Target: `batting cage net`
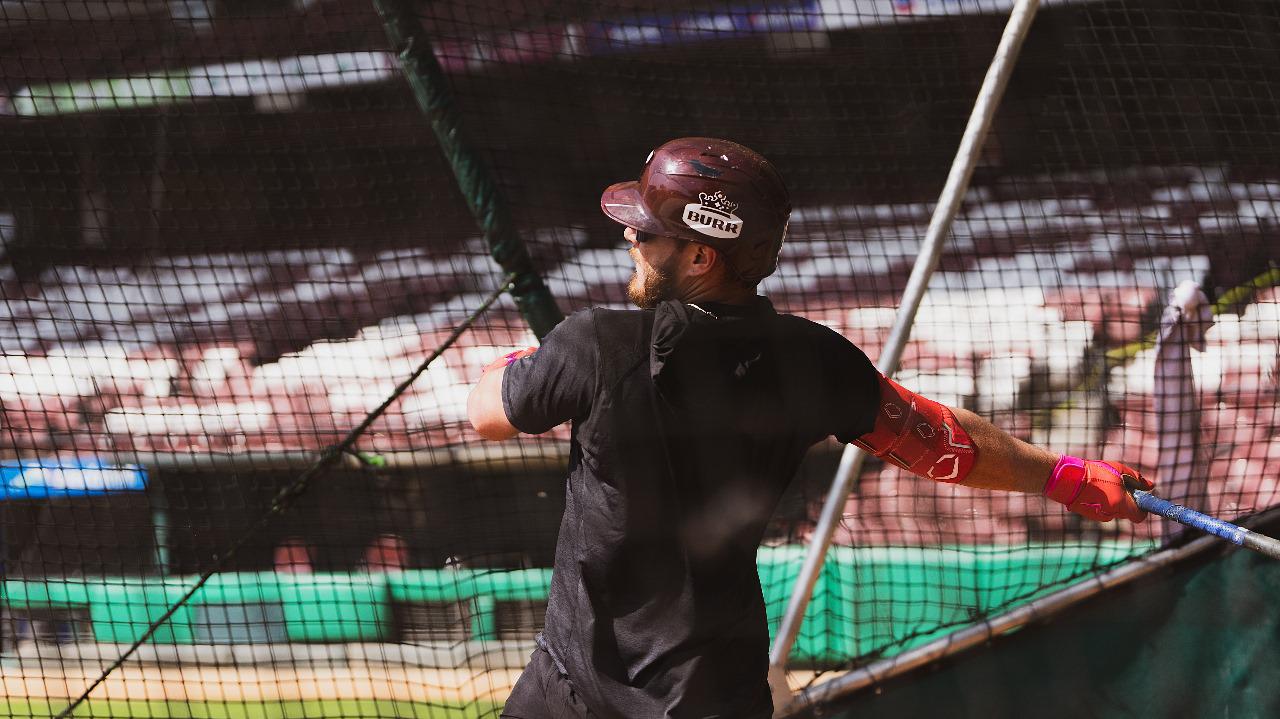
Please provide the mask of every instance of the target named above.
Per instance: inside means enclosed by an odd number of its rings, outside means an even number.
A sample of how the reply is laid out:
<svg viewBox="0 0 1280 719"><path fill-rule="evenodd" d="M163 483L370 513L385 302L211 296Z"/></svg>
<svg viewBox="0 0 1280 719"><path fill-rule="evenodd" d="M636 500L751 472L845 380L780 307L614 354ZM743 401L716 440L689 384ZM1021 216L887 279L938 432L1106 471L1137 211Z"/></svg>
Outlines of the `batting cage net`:
<svg viewBox="0 0 1280 719"><path fill-rule="evenodd" d="M549 0L161 0L85 2L0 1L0 517L3 569L0 715L54 716L82 698L74 716L494 717L540 630L564 494L569 428L498 444L482 441L466 421L466 395L487 362L536 341L560 316L589 306L624 307L632 265L619 229L598 210L601 189L636 175L654 146L680 135L729 137L769 156L789 183L795 206L779 270L761 286L779 308L833 327L875 359L881 351L968 117L1013 3L1008 0L553 1ZM1280 458L1277 375L1280 312L1280 7L1261 0L1045 0L1032 26L921 307L896 379L926 397L974 410L1015 435L1056 451L1125 461L1154 478L1162 496L1231 520L1276 505ZM871 460L855 484L790 658L794 687L901 652L1183 539L1171 522L1092 524L1043 499L928 482ZM775 632L841 451L834 442L814 447L771 524L757 561Z"/></svg>

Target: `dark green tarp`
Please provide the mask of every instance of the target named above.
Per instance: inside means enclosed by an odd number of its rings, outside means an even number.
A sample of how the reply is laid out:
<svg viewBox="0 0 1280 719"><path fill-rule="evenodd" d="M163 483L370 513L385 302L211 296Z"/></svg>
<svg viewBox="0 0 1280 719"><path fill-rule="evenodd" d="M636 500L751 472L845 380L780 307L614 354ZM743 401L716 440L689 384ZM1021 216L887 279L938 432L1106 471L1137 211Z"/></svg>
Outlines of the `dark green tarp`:
<svg viewBox="0 0 1280 719"><path fill-rule="evenodd" d="M1119 588L1098 595L1040 624L1031 625L982 647L864 691L822 714L843 719L902 719L910 717L982 718L1021 717L1082 719L1089 717L1217 717L1235 719L1280 717L1280 562L1224 545ZM1280 518L1256 528L1274 537L1280 532Z"/></svg>

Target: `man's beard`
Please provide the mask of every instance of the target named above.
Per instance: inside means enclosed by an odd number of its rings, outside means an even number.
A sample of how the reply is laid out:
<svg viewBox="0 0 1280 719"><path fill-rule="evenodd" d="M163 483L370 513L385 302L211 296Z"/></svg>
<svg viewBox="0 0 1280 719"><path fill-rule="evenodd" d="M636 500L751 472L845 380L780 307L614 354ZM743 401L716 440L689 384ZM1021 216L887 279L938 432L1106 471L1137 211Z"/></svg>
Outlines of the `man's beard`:
<svg viewBox="0 0 1280 719"><path fill-rule="evenodd" d="M628 282L627 291L628 297L633 304L643 309L651 309L661 302L676 298L676 277L666 266L651 265L642 283L637 269ZM668 265L675 263L669 261Z"/></svg>

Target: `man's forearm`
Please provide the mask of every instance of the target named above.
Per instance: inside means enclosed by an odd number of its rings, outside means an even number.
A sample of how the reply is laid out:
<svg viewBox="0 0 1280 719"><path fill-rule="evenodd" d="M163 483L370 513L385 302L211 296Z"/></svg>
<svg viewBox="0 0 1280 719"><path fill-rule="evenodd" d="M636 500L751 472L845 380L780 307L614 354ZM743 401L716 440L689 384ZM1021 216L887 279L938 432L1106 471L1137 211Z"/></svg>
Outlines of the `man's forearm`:
<svg viewBox="0 0 1280 719"><path fill-rule="evenodd" d="M972 487L1039 494L1044 491L1045 484L1059 458L1057 454L1015 438L969 410L950 408L956 419L969 435L977 449L977 460L973 468L960 483Z"/></svg>
<svg viewBox="0 0 1280 719"><path fill-rule="evenodd" d="M926 479L978 488L1041 494L1092 520L1105 521L1120 517L1139 523L1145 517L1129 492L1135 489L1151 490L1153 483L1137 471L1121 463L1060 456L1015 438L968 410L951 408L915 393L882 375L874 428L852 442L888 462Z"/></svg>
<svg viewBox="0 0 1280 719"><path fill-rule="evenodd" d="M968 410L949 409L975 446L977 459L971 470L959 483L970 487L1041 494L1090 519L1103 522L1119 518L1141 523L1146 515L1137 506L1130 492L1133 488L1149 490L1154 486L1151 481L1124 464L1062 456L1019 440Z"/></svg>

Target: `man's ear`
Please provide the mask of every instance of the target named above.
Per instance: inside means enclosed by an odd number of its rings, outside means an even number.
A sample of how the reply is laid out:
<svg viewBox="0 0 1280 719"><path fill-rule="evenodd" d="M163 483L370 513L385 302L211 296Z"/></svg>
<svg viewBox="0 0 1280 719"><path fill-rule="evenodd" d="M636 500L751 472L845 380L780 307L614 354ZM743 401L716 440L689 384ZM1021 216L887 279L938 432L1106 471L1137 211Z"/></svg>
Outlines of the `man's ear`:
<svg viewBox="0 0 1280 719"><path fill-rule="evenodd" d="M691 243L693 247L693 254L690 259L689 270L689 275L702 275L708 273L719 264L719 256L716 250L708 245L695 242Z"/></svg>

